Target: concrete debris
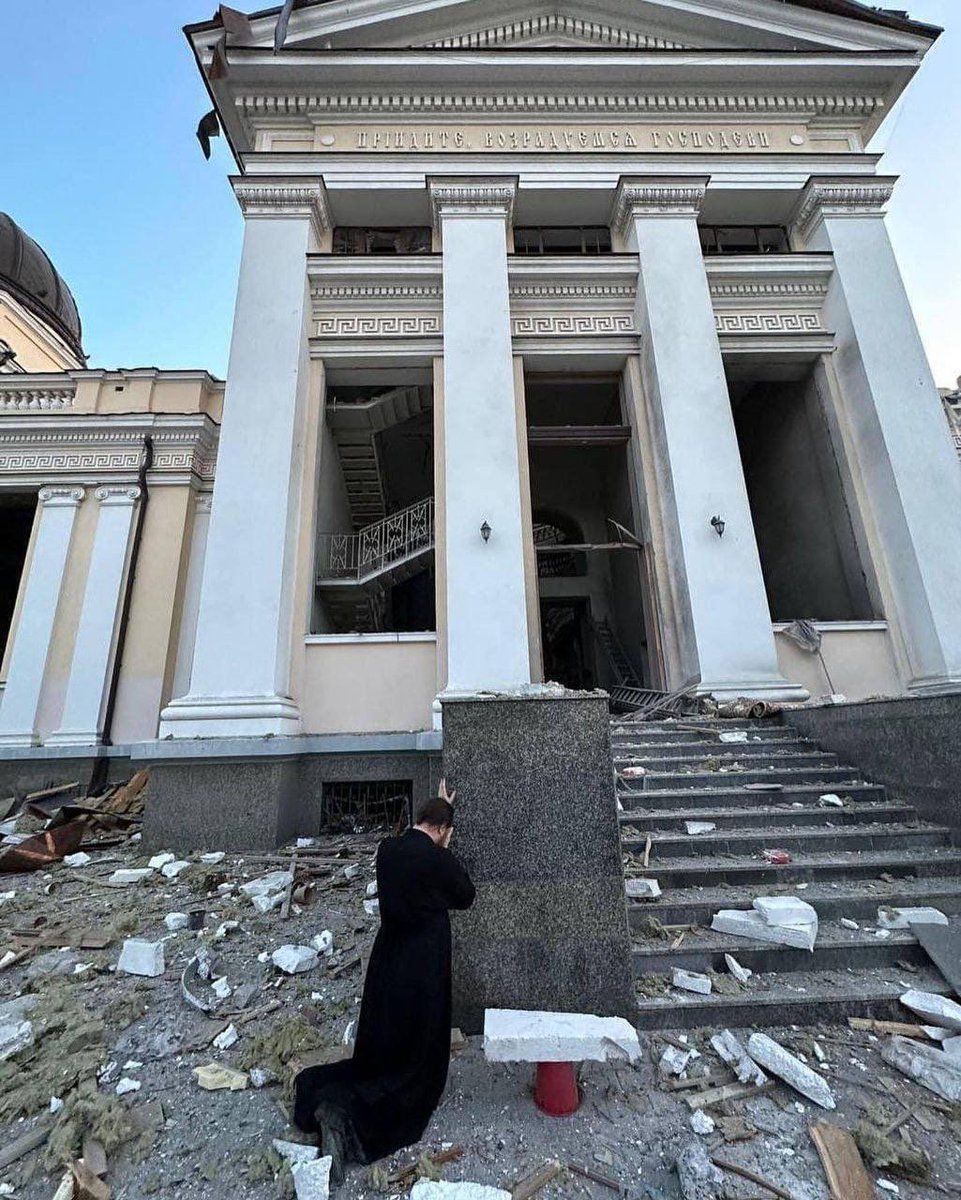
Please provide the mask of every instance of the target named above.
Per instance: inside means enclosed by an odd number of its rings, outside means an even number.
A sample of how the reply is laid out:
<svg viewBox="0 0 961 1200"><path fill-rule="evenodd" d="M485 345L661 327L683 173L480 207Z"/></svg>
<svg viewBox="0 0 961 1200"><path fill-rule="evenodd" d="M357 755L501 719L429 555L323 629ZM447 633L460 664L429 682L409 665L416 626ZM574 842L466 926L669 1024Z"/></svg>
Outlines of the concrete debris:
<svg viewBox="0 0 961 1200"><path fill-rule="evenodd" d="M935 924L948 926L949 922L947 916L941 911L932 907L911 907L901 908L884 906L878 909L878 923L881 928L892 930L909 929L912 924Z"/></svg>
<svg viewBox="0 0 961 1200"><path fill-rule="evenodd" d="M379 899L365 899L363 903L364 912L369 916L375 916L379 915Z"/></svg>
<svg viewBox="0 0 961 1200"><path fill-rule="evenodd" d="M226 977L221 977L213 981L212 985L212 989L218 999L223 1000L230 996L232 991L231 987Z"/></svg>
<svg viewBox="0 0 961 1200"><path fill-rule="evenodd" d="M353 1044L355 1036L356 1023L355 1019L348 1022L342 1038L342 1044L345 1046L349 1046Z"/></svg>
<svg viewBox="0 0 961 1200"><path fill-rule="evenodd" d="M161 874L168 879L175 879L180 873L191 865L190 861L182 860L177 860L166 863L161 869Z"/></svg>
<svg viewBox="0 0 961 1200"><path fill-rule="evenodd" d="M716 931L750 939L772 942L806 950L813 951L817 934L817 926L808 924L802 925L771 925L766 922L760 913L753 910L720 910L713 918L711 928Z"/></svg>
<svg viewBox="0 0 961 1200"><path fill-rule="evenodd" d="M329 1195L330 1175L332 1160L329 1155L306 1163L296 1164L292 1169L296 1200L326 1200Z"/></svg>
<svg viewBox="0 0 961 1200"><path fill-rule="evenodd" d="M824 794L819 797L819 804L823 806L839 808L844 808L844 802L837 794Z"/></svg>
<svg viewBox="0 0 961 1200"><path fill-rule="evenodd" d="M891 936L891 931L888 929L878 929L873 931L875 937L881 940L888 940Z"/></svg>
<svg viewBox="0 0 961 1200"><path fill-rule="evenodd" d="M344 879L352 880L359 874L361 869L359 864L353 863L344 867L343 872Z"/></svg>
<svg viewBox="0 0 961 1200"><path fill-rule="evenodd" d="M226 856L225 851L216 851L200 854L200 862L206 865L216 865L222 862Z"/></svg>
<svg viewBox="0 0 961 1200"><path fill-rule="evenodd" d="M376 881L370 881L366 887L366 897L372 898L378 895L378 889Z"/></svg>
<svg viewBox="0 0 961 1200"><path fill-rule="evenodd" d="M654 900L660 897L662 893L658 881L653 879L639 878L628 878L625 883L625 891L627 898L634 899Z"/></svg>
<svg viewBox="0 0 961 1200"><path fill-rule="evenodd" d="M692 1115L689 1122L692 1129L695 1133L703 1136L707 1136L714 1132L716 1127L713 1119L707 1114L701 1110L697 1110Z"/></svg>
<svg viewBox="0 0 961 1200"><path fill-rule="evenodd" d="M716 823L707 821L687 820L685 823L686 834L694 836L709 833L715 831L717 827Z"/></svg>
<svg viewBox="0 0 961 1200"><path fill-rule="evenodd" d="M165 852L153 856L148 861L148 866L154 871L159 870L169 863L174 862L176 857L173 853Z"/></svg>
<svg viewBox="0 0 961 1200"><path fill-rule="evenodd" d="M252 1068L249 1073L249 1083L256 1089L260 1089L276 1081L277 1077L275 1073L267 1068Z"/></svg>
<svg viewBox="0 0 961 1200"><path fill-rule="evenodd" d="M753 975L753 971L741 965L732 955L725 953L724 958L729 971L737 980L743 984L747 982Z"/></svg>
<svg viewBox="0 0 961 1200"><path fill-rule="evenodd" d="M713 1165L702 1142L693 1139L679 1154L676 1161L676 1168L683 1200L717 1200L721 1197L724 1178L720 1170Z"/></svg>
<svg viewBox="0 0 961 1200"><path fill-rule="evenodd" d="M672 976L673 986L680 989L708 996L712 991L712 982L709 976L702 974L690 972L675 967Z"/></svg>
<svg viewBox="0 0 961 1200"><path fill-rule="evenodd" d="M151 942L141 939L126 939L117 966L117 970L128 974L153 978L163 975L165 968L163 942Z"/></svg>
<svg viewBox="0 0 961 1200"><path fill-rule="evenodd" d="M923 1019L926 1023L952 1030L961 1031L961 1005L942 995L912 989L900 996L900 1002Z"/></svg>
<svg viewBox="0 0 961 1200"><path fill-rule="evenodd" d="M91 856L82 850L78 852L64 856L63 863L67 866L73 868L79 868L88 865L92 860Z"/></svg>
<svg viewBox="0 0 961 1200"><path fill-rule="evenodd" d="M122 1077L115 1086L115 1093L119 1096L140 1091L142 1086L142 1082L128 1077Z"/></svg>
<svg viewBox="0 0 961 1200"><path fill-rule="evenodd" d="M740 1082L760 1086L767 1082L767 1076L749 1055L737 1037L729 1030L724 1030L710 1038L711 1046L724 1062L731 1066Z"/></svg>
<svg viewBox="0 0 961 1200"><path fill-rule="evenodd" d="M876 1182L879 1189L895 1196L900 1196L900 1187L896 1184L888 1180L879 1178Z"/></svg>
<svg viewBox="0 0 961 1200"><path fill-rule="evenodd" d="M314 969L319 963L318 951L312 947L286 944L282 946L271 954L271 960L278 969L288 974L298 974Z"/></svg>
<svg viewBox="0 0 961 1200"><path fill-rule="evenodd" d="M694 1050L684 1051L672 1045L667 1045L659 1061L658 1067L662 1076L682 1076L689 1064L694 1059Z"/></svg>
<svg viewBox="0 0 961 1200"><path fill-rule="evenodd" d="M731 744L739 744L748 742L748 732L745 730L732 730L719 733L719 739L722 743Z"/></svg>
<svg viewBox="0 0 961 1200"><path fill-rule="evenodd" d="M175 932L188 928L190 918L188 914L179 912L171 912L165 916L164 923L169 932Z"/></svg>
<svg viewBox="0 0 961 1200"><path fill-rule="evenodd" d="M286 1141L275 1137L272 1142L273 1148L283 1159L292 1164L309 1162L317 1159L320 1153L316 1146L301 1143Z"/></svg>
<svg viewBox="0 0 961 1200"><path fill-rule="evenodd" d="M841 918L840 923L842 927L848 930L855 931L859 930L860 927L858 922L849 918Z"/></svg>
<svg viewBox="0 0 961 1200"><path fill-rule="evenodd" d="M951 1104L961 1102L961 1059L945 1052L942 1048L899 1036L895 1036L881 1046L881 1054L886 1062Z"/></svg>
<svg viewBox="0 0 961 1200"><path fill-rule="evenodd" d="M941 1045L943 1052L948 1055L959 1060L961 1064L961 1036L948 1038L941 1041Z"/></svg>
<svg viewBox="0 0 961 1200"><path fill-rule="evenodd" d="M258 912L262 914L266 914L274 910L282 907L285 897L285 892L275 892L255 895L252 899L253 905Z"/></svg>
<svg viewBox="0 0 961 1200"><path fill-rule="evenodd" d="M334 951L334 944L333 935L330 930L324 930L312 939L311 944L318 953L328 957L333 955Z"/></svg>
<svg viewBox="0 0 961 1200"><path fill-rule="evenodd" d="M109 884L120 885L136 884L154 875L153 868L121 868L114 871L107 881Z"/></svg>
<svg viewBox="0 0 961 1200"><path fill-rule="evenodd" d="M257 897L265 897L280 894L282 898L288 886L291 876L289 870L277 870L259 878L240 885L239 890L253 901Z"/></svg>
<svg viewBox="0 0 961 1200"><path fill-rule="evenodd" d="M828 1110L836 1109L836 1102L829 1086L823 1078L768 1036L761 1033L753 1033L748 1041L747 1052L757 1064L783 1080L811 1101Z"/></svg>
<svg viewBox="0 0 961 1200"><path fill-rule="evenodd" d="M34 1040L33 1024L28 1020L15 1019L0 1023L0 1061L4 1061L33 1044Z"/></svg>
<svg viewBox="0 0 961 1200"><path fill-rule="evenodd" d="M194 1074L200 1087L205 1090L245 1090L248 1085L248 1076L243 1072L215 1063L210 1063L193 1069Z"/></svg>
<svg viewBox="0 0 961 1200"><path fill-rule="evenodd" d="M223 1051L228 1049L235 1045L239 1039L239 1034L235 1024L231 1024L212 1039L212 1044L215 1048Z"/></svg>
<svg viewBox="0 0 961 1200"><path fill-rule="evenodd" d="M767 924L777 926L798 926L813 925L816 929L818 922L817 912L810 904L795 897L785 896L762 896L754 899L752 903L754 910L760 913Z"/></svg>
<svg viewBox="0 0 961 1200"><path fill-rule="evenodd" d="M495 1187L472 1182L446 1182L421 1178L411 1187L410 1200L511 1200L511 1192Z"/></svg>
<svg viewBox="0 0 961 1200"><path fill-rule="evenodd" d="M484 1052L489 1061L508 1062L572 1062L626 1059L633 1061L640 1056L640 1047L636 1030L625 1018L581 1014L497 1009L487 1009L485 1014L484 1037Z"/></svg>

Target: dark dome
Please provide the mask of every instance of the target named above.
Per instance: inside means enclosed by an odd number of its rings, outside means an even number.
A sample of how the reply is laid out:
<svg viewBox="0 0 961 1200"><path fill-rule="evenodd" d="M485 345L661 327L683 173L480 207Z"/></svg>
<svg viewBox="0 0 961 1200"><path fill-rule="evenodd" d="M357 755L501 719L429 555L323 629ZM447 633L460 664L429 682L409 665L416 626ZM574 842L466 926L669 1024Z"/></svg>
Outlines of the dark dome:
<svg viewBox="0 0 961 1200"><path fill-rule="evenodd" d="M0 212L0 285L8 288L14 296L64 338L79 357L83 357L81 338L81 322L75 301L69 289L42 248L21 229L7 214Z"/></svg>

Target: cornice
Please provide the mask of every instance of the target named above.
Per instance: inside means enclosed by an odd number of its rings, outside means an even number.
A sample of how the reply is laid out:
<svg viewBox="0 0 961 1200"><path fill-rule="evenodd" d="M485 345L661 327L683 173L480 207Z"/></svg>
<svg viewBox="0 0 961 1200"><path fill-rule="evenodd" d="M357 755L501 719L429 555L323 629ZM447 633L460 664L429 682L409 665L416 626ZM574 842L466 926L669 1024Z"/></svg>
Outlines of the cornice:
<svg viewBox="0 0 961 1200"><path fill-rule="evenodd" d="M610 222L612 229L620 236L625 235L632 216L683 217L696 217L701 208L709 181L706 177L699 178L682 176L655 178L636 176L622 176L616 192Z"/></svg>
<svg viewBox="0 0 961 1200"><path fill-rule="evenodd" d="M687 44L603 23L556 14L531 17L474 31L452 35L442 39L419 43L426 49L479 49L492 46L522 43L537 39L561 36L571 38L584 43L595 43L627 49L680 50L692 48Z"/></svg>
<svg viewBox="0 0 961 1200"><path fill-rule="evenodd" d="M802 239L806 240L822 217L884 217L883 208L892 197L897 178L893 176L878 176L869 178L823 177L812 177L803 192L792 222Z"/></svg>
<svg viewBox="0 0 961 1200"><path fill-rule="evenodd" d="M517 178L501 176L429 177L427 183L431 204L434 229L440 231L443 218L488 216L501 218L510 226L517 187Z"/></svg>
<svg viewBox="0 0 961 1200"><path fill-rule="evenodd" d="M333 227L325 187L322 180L310 180L298 177L264 176L231 176L230 182L244 218L288 218L300 216L311 219L318 237Z"/></svg>

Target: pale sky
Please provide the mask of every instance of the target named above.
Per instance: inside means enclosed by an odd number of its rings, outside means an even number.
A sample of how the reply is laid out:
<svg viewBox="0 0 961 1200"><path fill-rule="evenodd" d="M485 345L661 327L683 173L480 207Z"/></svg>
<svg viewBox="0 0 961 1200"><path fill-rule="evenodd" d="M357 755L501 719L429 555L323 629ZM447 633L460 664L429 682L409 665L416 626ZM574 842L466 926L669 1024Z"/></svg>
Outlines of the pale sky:
<svg viewBox="0 0 961 1200"><path fill-rule="evenodd" d="M84 344L92 366L204 367L221 376L225 373L243 224L225 177L235 169L221 138L210 163L204 162L194 137L195 124L210 105L180 27L208 17L216 5L210 0L35 0L28 6L4 5L4 59L0 79L0 206L45 248L77 298L84 327ZM948 28L901 104L881 130L874 148L888 150L881 170L904 176L891 204L890 231L938 384L952 387L961 369L961 7L954 0L890 0L894 8L904 4L915 18ZM235 6L252 10L263 5L234 0Z"/></svg>

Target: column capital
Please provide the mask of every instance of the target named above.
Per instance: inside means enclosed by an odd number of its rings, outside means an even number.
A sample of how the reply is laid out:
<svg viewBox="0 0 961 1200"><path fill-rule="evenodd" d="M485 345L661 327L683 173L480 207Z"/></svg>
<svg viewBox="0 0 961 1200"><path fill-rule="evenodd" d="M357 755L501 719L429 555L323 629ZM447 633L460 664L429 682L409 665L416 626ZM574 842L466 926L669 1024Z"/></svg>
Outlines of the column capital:
<svg viewBox="0 0 961 1200"><path fill-rule="evenodd" d="M633 216L673 216L696 217L703 202L710 177L670 176L659 177L631 176L621 176L615 195L610 224L615 233L623 234Z"/></svg>
<svg viewBox="0 0 961 1200"><path fill-rule="evenodd" d="M310 219L318 237L333 226L325 185L322 179L312 179L282 176L230 176L230 182L244 218L289 218L304 217Z"/></svg>
<svg viewBox="0 0 961 1200"><path fill-rule="evenodd" d="M427 184L430 196L434 229L440 231L442 218L464 216L488 216L501 218L508 224L512 222L513 207L518 185L516 176L456 176L452 177L428 177Z"/></svg>
<svg viewBox="0 0 961 1200"><path fill-rule="evenodd" d="M792 220L793 225L801 237L806 240L822 217L884 217L883 206L890 200L897 182L897 176L848 177L812 176L803 191Z"/></svg>
<svg viewBox="0 0 961 1200"><path fill-rule="evenodd" d="M95 495L101 506L131 506L141 497L141 488L135 484L128 484L124 485L112 485L97 487Z"/></svg>
<svg viewBox="0 0 961 1200"><path fill-rule="evenodd" d="M64 507L78 507L84 499L85 489L81 487L59 486L46 486L41 488L38 494L39 501L45 508Z"/></svg>

